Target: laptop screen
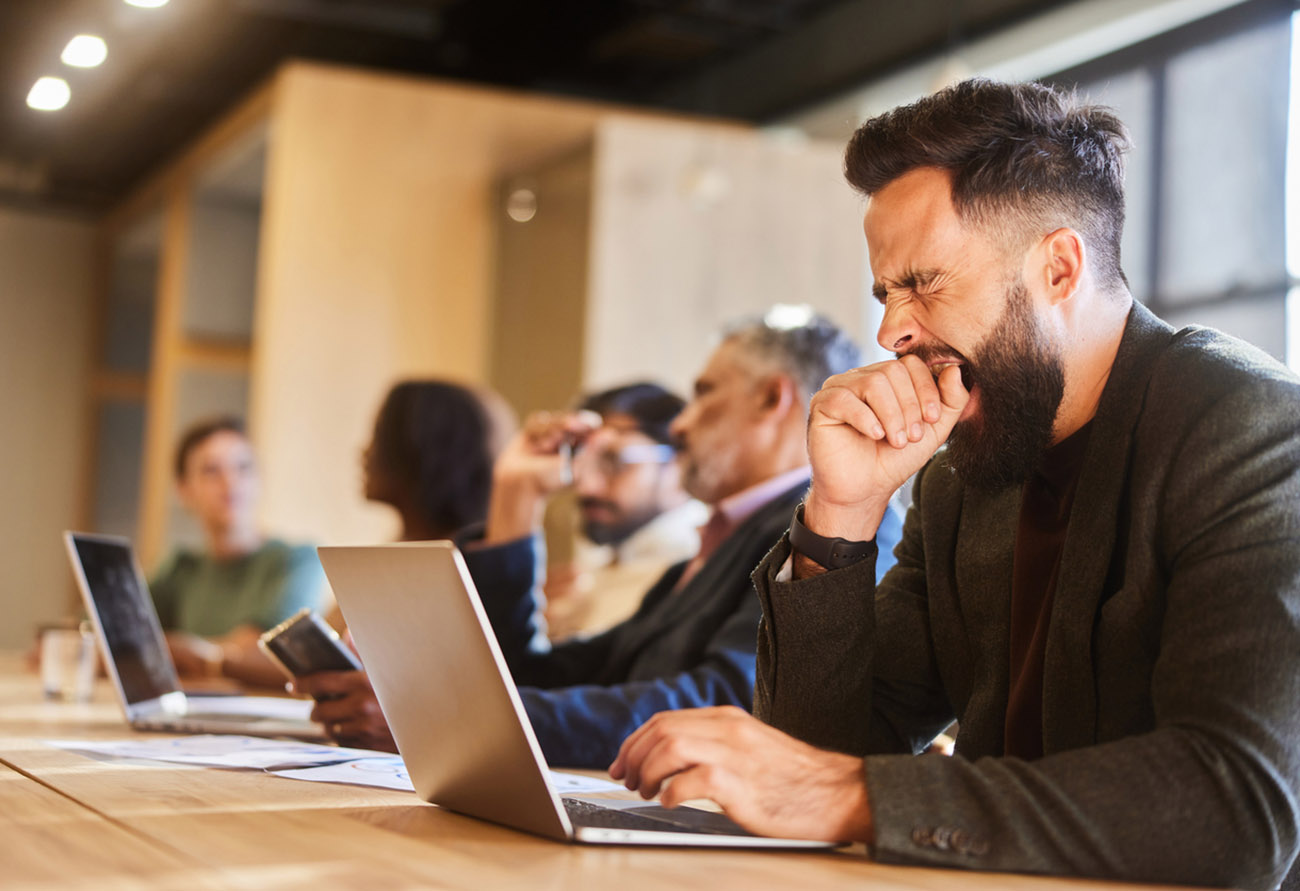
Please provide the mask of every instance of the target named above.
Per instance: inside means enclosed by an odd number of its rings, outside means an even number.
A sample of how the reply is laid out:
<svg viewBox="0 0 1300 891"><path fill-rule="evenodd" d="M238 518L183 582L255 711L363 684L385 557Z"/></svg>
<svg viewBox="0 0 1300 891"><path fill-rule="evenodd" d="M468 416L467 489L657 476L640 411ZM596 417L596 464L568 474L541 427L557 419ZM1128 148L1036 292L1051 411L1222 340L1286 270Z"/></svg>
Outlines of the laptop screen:
<svg viewBox="0 0 1300 891"><path fill-rule="evenodd" d="M180 689L150 596L137 573L131 549L128 544L93 538L72 536L91 599L111 655L122 691L128 704L152 700Z"/></svg>

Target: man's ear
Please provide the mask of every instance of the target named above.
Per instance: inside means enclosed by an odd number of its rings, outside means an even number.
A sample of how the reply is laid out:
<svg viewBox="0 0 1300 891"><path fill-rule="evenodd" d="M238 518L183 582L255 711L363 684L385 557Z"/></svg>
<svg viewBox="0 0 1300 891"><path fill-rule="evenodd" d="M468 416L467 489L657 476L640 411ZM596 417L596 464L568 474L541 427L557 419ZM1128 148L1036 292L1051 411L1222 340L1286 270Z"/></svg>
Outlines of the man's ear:
<svg viewBox="0 0 1300 891"><path fill-rule="evenodd" d="M787 374L773 374L762 378L759 382L759 396L762 411L780 417L787 415L798 403L796 388L794 382Z"/></svg>
<svg viewBox="0 0 1300 891"><path fill-rule="evenodd" d="M1055 306L1072 297L1077 291L1084 275L1086 260L1086 247L1082 236L1075 230L1064 227L1050 233L1040 242L1041 266L1041 280L1050 303Z"/></svg>

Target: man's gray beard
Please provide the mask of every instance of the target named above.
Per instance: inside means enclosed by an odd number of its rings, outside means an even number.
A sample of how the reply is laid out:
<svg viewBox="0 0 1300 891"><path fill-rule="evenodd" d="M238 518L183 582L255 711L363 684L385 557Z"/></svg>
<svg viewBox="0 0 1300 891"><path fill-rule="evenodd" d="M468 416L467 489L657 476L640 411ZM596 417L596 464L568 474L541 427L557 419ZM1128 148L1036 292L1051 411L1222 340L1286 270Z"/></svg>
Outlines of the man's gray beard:
<svg viewBox="0 0 1300 891"><path fill-rule="evenodd" d="M964 483L980 490L995 491L1024 483L1038 467L1052 439L1053 425L1064 394L1064 368L1059 354L1040 329L1031 311L1031 297L1021 280L1009 287L1005 309L994 328L969 359L973 383L979 387L979 415L956 424L947 441L948 460Z"/></svg>

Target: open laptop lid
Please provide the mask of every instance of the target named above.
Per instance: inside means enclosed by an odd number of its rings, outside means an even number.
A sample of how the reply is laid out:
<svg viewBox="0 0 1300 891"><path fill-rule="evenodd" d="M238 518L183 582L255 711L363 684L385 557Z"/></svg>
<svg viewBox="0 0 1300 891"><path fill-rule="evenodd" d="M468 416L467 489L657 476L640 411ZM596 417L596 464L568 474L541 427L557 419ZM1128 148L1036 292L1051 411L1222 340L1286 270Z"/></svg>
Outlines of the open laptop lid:
<svg viewBox="0 0 1300 891"><path fill-rule="evenodd" d="M185 701L146 582L128 540L118 537L65 532L64 539L80 592L95 629L107 671L114 684L128 721L163 711L176 714L184 714Z"/></svg>
<svg viewBox="0 0 1300 891"><path fill-rule="evenodd" d="M572 827L547 774L547 766L486 615L461 555L450 542L424 542L378 546L318 548L319 557L360 653L383 712L420 797L459 812L553 838L572 838Z"/></svg>

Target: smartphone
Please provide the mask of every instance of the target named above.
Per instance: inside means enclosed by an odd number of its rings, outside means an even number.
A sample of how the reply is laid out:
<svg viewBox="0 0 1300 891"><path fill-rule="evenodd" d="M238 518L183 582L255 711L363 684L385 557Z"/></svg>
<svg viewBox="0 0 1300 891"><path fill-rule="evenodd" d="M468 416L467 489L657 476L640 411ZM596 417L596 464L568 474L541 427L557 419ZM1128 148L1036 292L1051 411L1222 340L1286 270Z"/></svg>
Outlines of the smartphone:
<svg viewBox="0 0 1300 891"><path fill-rule="evenodd" d="M340 639L336 631L316 612L309 608L304 608L295 615L261 635L258 642L260 648L290 679L320 671L339 671L360 670L362 666L358 659Z"/></svg>

